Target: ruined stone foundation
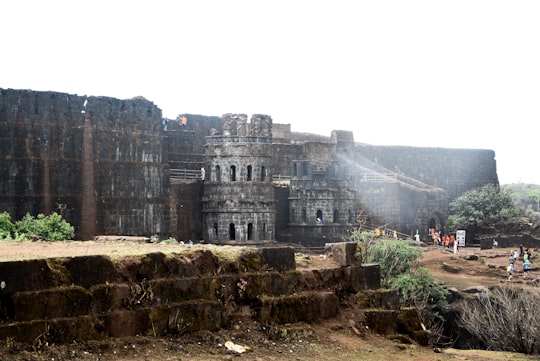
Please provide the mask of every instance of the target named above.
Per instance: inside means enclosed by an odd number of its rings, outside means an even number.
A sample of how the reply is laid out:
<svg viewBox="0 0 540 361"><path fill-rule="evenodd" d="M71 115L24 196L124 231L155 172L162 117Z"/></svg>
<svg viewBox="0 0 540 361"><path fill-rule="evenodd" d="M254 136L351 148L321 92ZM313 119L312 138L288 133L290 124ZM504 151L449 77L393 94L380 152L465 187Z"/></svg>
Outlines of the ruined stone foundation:
<svg viewBox="0 0 540 361"><path fill-rule="evenodd" d="M1 295L1 308L0 339L10 338L23 342L69 343L76 340L81 341L140 335L159 337L203 330L215 330L229 327L237 317L249 317L265 325L301 322L314 322L337 315L345 295L354 295L356 304L376 308L377 312L365 313L374 330L381 318L391 320L396 330L380 329L381 333L395 332L400 324L399 316L404 313L397 308L397 296L396 292L379 291L379 265L350 264L321 269L296 269L295 255L292 248L244 248L234 257L219 255L203 248L195 247L186 252L175 254L154 253L113 259L105 256L92 256L68 258L56 258L0 263L0 274L5 285ZM363 292L371 292L362 298Z"/></svg>

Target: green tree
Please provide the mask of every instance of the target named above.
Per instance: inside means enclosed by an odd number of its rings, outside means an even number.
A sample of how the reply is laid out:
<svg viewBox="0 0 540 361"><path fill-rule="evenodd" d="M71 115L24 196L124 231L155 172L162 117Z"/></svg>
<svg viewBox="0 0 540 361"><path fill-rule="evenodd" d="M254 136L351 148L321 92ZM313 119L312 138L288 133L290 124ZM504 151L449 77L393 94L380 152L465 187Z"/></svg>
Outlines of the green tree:
<svg viewBox="0 0 540 361"><path fill-rule="evenodd" d="M535 223L540 222L540 185L519 183L504 185L503 188L509 191L516 206L520 208L525 218L528 218L523 222L530 222Z"/></svg>
<svg viewBox="0 0 540 361"><path fill-rule="evenodd" d="M490 184L468 191L450 203L450 215L449 224L459 225L469 223L493 223L513 220L520 215L520 211L513 201L511 192L506 188L500 188L492 184Z"/></svg>

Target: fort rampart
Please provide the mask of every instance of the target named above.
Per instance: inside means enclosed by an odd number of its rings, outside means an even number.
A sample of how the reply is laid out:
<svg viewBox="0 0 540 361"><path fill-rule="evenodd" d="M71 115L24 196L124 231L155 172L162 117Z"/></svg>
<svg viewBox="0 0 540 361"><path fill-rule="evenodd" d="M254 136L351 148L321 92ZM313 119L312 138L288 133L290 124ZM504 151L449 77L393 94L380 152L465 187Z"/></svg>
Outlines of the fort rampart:
<svg viewBox="0 0 540 361"><path fill-rule="evenodd" d="M28 213L32 214L58 212L76 228L76 238L86 240L101 234L171 237L181 240L200 239L216 233L219 243L238 236L242 241L298 241L320 233L319 245L330 239L342 239L344 233L357 225L358 212L365 212L373 226L386 225L408 236L416 231L425 232L432 226L444 228L448 211L448 202L468 190L489 183L498 184L494 151L488 150L378 146L355 142L351 131L335 131L329 136L292 132L289 124L274 124L269 116L255 114L249 123L246 115L228 114L220 117L185 114L186 124L173 119L163 119L161 111L155 104L143 98L123 100L27 90L0 89L0 211L8 211L16 221ZM314 228L318 213L325 219L324 227ZM294 164L306 168L306 172L293 175ZM205 178L201 179L201 168L207 172ZM341 230L337 238L331 233ZM215 176L219 168L220 180Z"/></svg>

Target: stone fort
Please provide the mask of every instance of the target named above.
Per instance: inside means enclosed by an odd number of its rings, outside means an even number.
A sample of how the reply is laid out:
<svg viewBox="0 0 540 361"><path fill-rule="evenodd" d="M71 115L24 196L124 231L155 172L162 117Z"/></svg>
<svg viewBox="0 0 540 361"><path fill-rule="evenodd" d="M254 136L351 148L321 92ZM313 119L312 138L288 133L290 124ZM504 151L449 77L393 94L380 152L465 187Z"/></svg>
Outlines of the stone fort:
<svg viewBox="0 0 540 361"><path fill-rule="evenodd" d="M63 93L26 90L0 89L0 211L8 211L15 222L28 213L32 215L58 213L75 227L77 239L88 240L98 235L125 235L201 241L218 244L254 245L283 242L314 246L346 240L348 232L359 227L396 230L400 236L427 235L429 227L445 230L449 202L466 191L489 183L498 184L494 150L459 149L372 145L356 141L352 131L334 129L329 136L292 132L290 124L276 124L269 115L226 114L221 117L185 114L177 119L164 119L157 105L141 97L125 100L108 97L82 96ZM360 138L368 139L370 134L359 134Z"/></svg>

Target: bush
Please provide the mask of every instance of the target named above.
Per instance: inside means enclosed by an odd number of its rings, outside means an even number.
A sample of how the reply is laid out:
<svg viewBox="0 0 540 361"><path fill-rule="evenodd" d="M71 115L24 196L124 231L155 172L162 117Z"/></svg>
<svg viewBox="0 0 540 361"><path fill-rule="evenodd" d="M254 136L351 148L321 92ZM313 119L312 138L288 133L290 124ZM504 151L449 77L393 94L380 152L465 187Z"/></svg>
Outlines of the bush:
<svg viewBox="0 0 540 361"><path fill-rule="evenodd" d="M168 244L177 244L178 242L174 237L170 237L162 241L161 242L161 243Z"/></svg>
<svg viewBox="0 0 540 361"><path fill-rule="evenodd" d="M359 244L361 252L362 259L365 262L370 259L370 254L371 246L375 243L376 239L376 234L373 232L367 231L354 230L350 234L346 240L350 242L355 242Z"/></svg>
<svg viewBox="0 0 540 361"><path fill-rule="evenodd" d="M422 254L422 250L418 247L411 245L409 241L399 240L401 241L391 240L382 240L371 246L370 247L366 262L371 263L377 263L380 265L381 279L381 283L385 286L390 286L392 279L409 272L418 265L419 259Z"/></svg>
<svg viewBox="0 0 540 361"><path fill-rule="evenodd" d="M27 240L35 237L39 237L49 241L68 240L73 239L74 235L74 227L64 220L61 215L54 213L48 216L41 214L39 214L36 218L27 213L23 218L15 223L15 230L16 238L21 240L25 239Z"/></svg>
<svg viewBox="0 0 540 361"><path fill-rule="evenodd" d="M447 292L443 287L435 283L435 281L429 270L421 267L410 272L405 273L391 280L390 285L391 288L400 290L401 303L407 306L423 307L427 305L436 305L440 307L446 306L447 302L446 300Z"/></svg>
<svg viewBox="0 0 540 361"><path fill-rule="evenodd" d="M11 220L11 215L7 212L3 212L1 213L0 214L0 239L11 239L14 231L14 226Z"/></svg>
<svg viewBox="0 0 540 361"><path fill-rule="evenodd" d="M535 306L540 303L540 295L537 290L532 289L509 287L497 287L490 291L481 293L473 300L464 300L460 302L458 310L460 315L459 324L484 344L485 348L490 350L516 352L528 354L540 354L540 319L536 313Z"/></svg>
<svg viewBox="0 0 540 361"><path fill-rule="evenodd" d="M437 309L446 305L447 291L441 286L437 284L429 271L419 266L419 260L422 255L422 249L413 245L408 241L382 240L370 246L368 262L379 263L381 272L381 284L386 287L398 290L401 304L405 306L412 306L417 308L420 312L423 324L431 330L430 343L434 346L445 346L447 342L443 334L444 319L438 314Z"/></svg>

